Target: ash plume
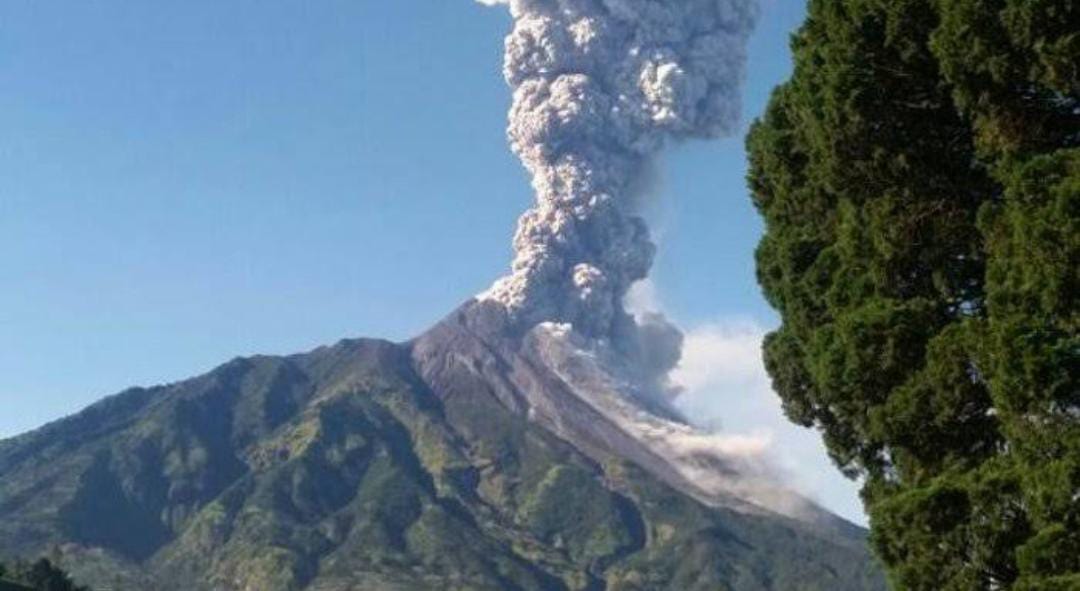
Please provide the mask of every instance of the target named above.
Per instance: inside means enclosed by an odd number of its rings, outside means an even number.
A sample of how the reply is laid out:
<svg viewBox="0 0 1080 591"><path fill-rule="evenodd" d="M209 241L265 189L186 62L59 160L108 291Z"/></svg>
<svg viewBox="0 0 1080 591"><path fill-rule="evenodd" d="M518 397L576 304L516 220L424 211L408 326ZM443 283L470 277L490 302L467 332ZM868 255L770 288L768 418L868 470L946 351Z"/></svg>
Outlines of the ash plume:
<svg viewBox="0 0 1080 591"><path fill-rule="evenodd" d="M636 205L647 188L652 159L671 140L723 137L736 131L741 108L740 88L744 75L746 44L757 14L756 0L478 0L485 4L507 4L515 24L506 41L504 76L514 90L508 133L510 144L532 176L537 203L521 217L514 240L515 257L511 272L482 296L503 303L517 323L528 328L543 322L567 323L586 337L607 341L637 356L660 375L678 362L681 336L661 318L653 316L635 321L624 309L623 299L631 285L647 276L657 250Z"/></svg>

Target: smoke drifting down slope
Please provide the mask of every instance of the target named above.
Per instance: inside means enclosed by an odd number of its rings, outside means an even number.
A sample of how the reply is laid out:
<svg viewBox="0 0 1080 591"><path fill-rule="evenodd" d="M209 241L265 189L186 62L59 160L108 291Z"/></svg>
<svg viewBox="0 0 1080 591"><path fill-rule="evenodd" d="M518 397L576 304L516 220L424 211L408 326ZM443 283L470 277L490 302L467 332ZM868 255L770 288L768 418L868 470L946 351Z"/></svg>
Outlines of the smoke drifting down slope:
<svg viewBox="0 0 1080 591"><path fill-rule="evenodd" d="M584 404L571 413L569 403L549 404L547 394L526 382L517 386L531 406L530 415L571 441L581 441L605 422L620 434L605 437L607 453L630 459L707 504L763 508L789 516L821 522L821 510L779 484L760 439L703 432L689 426L670 402L677 389L667 377L680 360L683 334L656 312L628 311L624 303L631 286L647 277L656 249L638 206L648 190L653 158L671 141L721 137L737 130L746 44L757 14L756 0L479 0L485 4L507 4L515 23L506 41L504 76L514 90L508 133L510 144L532 176L537 202L518 222L512 271L481 296L482 304L500 303L526 344L521 353L558 378L559 386ZM575 412L594 416L582 426Z"/></svg>
<svg viewBox="0 0 1080 591"><path fill-rule="evenodd" d="M483 297L501 302L524 329L545 322L570 323L579 334L611 343L660 377L678 362L681 334L656 315L633 321L621 302L632 284L648 275L656 250L637 205L647 184L652 158L671 140L718 137L735 132L741 107L739 90L744 76L746 42L757 14L755 0L514 0L481 2L508 4L515 23L506 41L504 76L514 90L508 133L511 146L532 176L538 203L521 217L514 240L515 256L511 274L499 280Z"/></svg>

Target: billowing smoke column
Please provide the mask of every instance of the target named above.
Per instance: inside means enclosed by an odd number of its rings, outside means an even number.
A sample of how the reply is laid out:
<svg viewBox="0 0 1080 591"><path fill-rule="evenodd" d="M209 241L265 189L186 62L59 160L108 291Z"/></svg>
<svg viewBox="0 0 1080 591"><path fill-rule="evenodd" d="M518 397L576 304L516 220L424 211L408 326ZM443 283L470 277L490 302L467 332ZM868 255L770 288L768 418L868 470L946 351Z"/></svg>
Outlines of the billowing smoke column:
<svg viewBox="0 0 1080 591"><path fill-rule="evenodd" d="M652 158L670 139L718 137L735 131L740 111L740 84L744 76L746 41L756 16L756 0L480 0L487 4L508 3L515 25L506 42L504 75L514 90L508 133L512 148L532 175L538 203L521 217L514 241L516 254L511 274L498 281L484 297L502 301L516 320L526 326L549 321L572 324L576 332L591 338L618 341L633 333L635 342L667 342L675 351L643 352L658 365L673 365L678 359L678 332L655 319L638 327L623 309L622 301L631 284L647 276L656 252L645 223L636 210L647 181Z"/></svg>
<svg viewBox="0 0 1080 591"><path fill-rule="evenodd" d="M649 188L653 157L670 141L728 135L737 130L747 40L757 14L757 0L478 0L485 4L508 4L515 24L506 42L505 77L514 90L508 135L513 149L532 175L538 203L521 217L514 241L516 254L512 271L481 297L501 303L526 334L522 342L523 358L556 376L566 390L550 389L531 377L520 383L532 416L572 442L586 436L705 503L744 510L749 505L801 519L817 519L826 514L776 482L765 453L768 442L759 437L704 432L692 427L672 403L668 373L680 360L683 335L657 314L628 315L623 302L632 284L648 276L656 250L638 207ZM554 395L565 390L586 406L577 407ZM592 414L577 415L566 408L588 408Z"/></svg>

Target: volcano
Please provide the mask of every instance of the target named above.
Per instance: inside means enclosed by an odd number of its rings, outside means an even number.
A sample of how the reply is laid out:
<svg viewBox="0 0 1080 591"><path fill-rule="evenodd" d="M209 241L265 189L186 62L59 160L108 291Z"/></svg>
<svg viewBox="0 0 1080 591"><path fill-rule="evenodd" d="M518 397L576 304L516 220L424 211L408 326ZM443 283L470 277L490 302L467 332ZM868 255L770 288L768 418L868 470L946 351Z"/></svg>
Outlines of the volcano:
<svg viewBox="0 0 1080 591"><path fill-rule="evenodd" d="M668 376L681 357L682 333L658 314L634 314L624 306L629 289L648 276L657 249L640 209L657 155L670 143L730 136L737 132L748 39L757 17L756 0L487 0L485 4L505 4L513 20L504 55L504 75L513 93L507 136L532 179L536 202L519 220L510 272L431 329L407 343L354 339L297 356L240 358L186 382L122 392L68 418L0 444L0 558L47 556L94 588L175 591L488 591L759 591L884 589L883 579L867 549L866 533L781 485L758 457L744 453L722 436L697 431L677 412Z"/></svg>
<svg viewBox="0 0 1080 591"><path fill-rule="evenodd" d="M525 332L515 329L502 305L472 300L413 341L349 340L294 356L237 358L200 377L168 385L132 389L106 399L73 416L0 443L0 557L47 555L97 589L212 590L699 590L884 589L884 582L866 547L865 532L765 478L735 455L663 443L701 436L665 408L651 408L632 393L602 353L558 325L541 324Z"/></svg>

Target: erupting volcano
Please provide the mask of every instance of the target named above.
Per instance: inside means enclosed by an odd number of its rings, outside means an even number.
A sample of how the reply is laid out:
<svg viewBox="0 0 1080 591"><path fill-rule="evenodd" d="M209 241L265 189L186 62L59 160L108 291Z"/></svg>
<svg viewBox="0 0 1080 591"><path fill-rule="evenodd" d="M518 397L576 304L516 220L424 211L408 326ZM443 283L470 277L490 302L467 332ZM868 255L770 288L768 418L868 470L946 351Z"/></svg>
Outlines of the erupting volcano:
<svg viewBox="0 0 1080 591"><path fill-rule="evenodd" d="M747 41L758 13L754 0L510 0L513 29L506 41L504 76L514 90L508 132L510 144L532 177L537 202L518 222L511 272L428 331L405 343L355 339L300 355L234 360L207 375L167 386L126 391L69 418L0 444L0 556L48 553L82 580L114 588L188 590L638 590L881 589L883 584L865 549L864 533L778 483L759 454L735 440L691 428L671 402L678 392L667 377L679 360L683 335L660 315L629 313L623 301L632 285L648 276L656 250L641 212L657 153L673 142L721 137L737 131Z"/></svg>

